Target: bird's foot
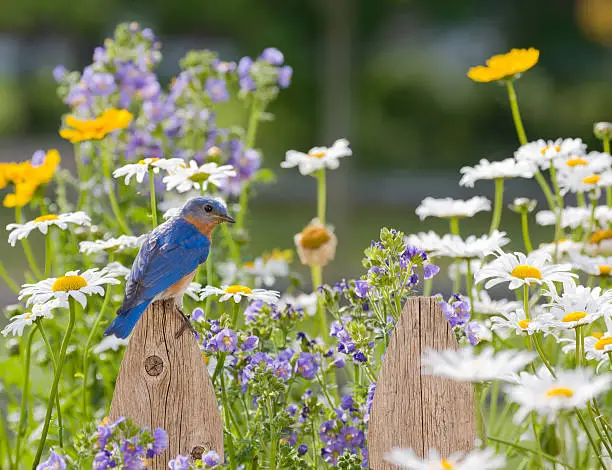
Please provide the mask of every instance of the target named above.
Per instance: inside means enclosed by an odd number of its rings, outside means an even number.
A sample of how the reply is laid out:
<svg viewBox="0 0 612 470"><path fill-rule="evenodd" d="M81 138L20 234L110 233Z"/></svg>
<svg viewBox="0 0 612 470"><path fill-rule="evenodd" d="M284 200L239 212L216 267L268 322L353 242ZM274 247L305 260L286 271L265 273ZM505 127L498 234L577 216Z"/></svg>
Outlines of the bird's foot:
<svg viewBox="0 0 612 470"><path fill-rule="evenodd" d="M176 307L182 318L184 322L180 329L179 329L175 335L176 339L180 338L188 328L193 332L191 333L197 334L197 332L194 327L190 320L190 319L182 310L179 306Z"/></svg>

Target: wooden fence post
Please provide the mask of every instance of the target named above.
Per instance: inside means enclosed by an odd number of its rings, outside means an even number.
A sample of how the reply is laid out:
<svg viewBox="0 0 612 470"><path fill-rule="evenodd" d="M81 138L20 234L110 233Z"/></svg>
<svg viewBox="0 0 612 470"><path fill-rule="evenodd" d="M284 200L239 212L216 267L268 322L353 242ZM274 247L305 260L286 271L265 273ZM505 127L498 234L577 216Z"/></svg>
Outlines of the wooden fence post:
<svg viewBox="0 0 612 470"><path fill-rule="evenodd" d="M146 468L153 470L167 470L169 460L180 454L198 458L211 449L223 456L223 430L221 417L208 372L196 340L188 329L178 338L174 337L185 323L171 300L154 302L146 311L136 326L125 353L116 383L110 413L111 420L123 416L131 418L136 424L154 429L161 426L167 433L169 441L167 450Z"/></svg>
<svg viewBox="0 0 612 470"><path fill-rule="evenodd" d="M379 374L371 411L368 433L370 467L374 470L393 470L399 468L383 459L394 447L411 448L420 456L426 455L430 448L438 450L444 457L459 451L467 451L474 447L476 433L473 390L471 384L421 374L421 353L426 349L446 349L458 347L454 334L436 300L432 297L415 297L408 300L393 333Z"/></svg>

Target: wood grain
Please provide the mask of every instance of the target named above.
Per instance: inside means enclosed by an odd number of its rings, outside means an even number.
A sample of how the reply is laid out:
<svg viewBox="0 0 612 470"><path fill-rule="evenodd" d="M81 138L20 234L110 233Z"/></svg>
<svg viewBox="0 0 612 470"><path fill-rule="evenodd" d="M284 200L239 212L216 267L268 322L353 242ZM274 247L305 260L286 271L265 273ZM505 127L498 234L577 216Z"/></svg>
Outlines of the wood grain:
<svg viewBox="0 0 612 470"><path fill-rule="evenodd" d="M421 375L421 353L428 348L439 349L458 348L455 337L436 300L432 297L415 297L408 300L393 333L382 364L373 401L368 432L370 467L375 470L393 470L399 467L385 461L384 457L394 447L411 448L422 457L430 448L437 449L444 456L459 451L472 449L476 433L472 384L434 377Z"/></svg>
<svg viewBox="0 0 612 470"><path fill-rule="evenodd" d="M223 456L223 433L222 422L216 399L204 361L196 340L188 329L179 338L175 338L176 333L180 330L184 322L172 299L153 303L146 311L136 325L123 359L115 387L110 413L111 420L123 415L132 419L136 424L154 429L161 426L168 433L169 443L166 452L154 460L147 468L154 470L167 470L169 460L179 454L197 457L213 449Z"/></svg>

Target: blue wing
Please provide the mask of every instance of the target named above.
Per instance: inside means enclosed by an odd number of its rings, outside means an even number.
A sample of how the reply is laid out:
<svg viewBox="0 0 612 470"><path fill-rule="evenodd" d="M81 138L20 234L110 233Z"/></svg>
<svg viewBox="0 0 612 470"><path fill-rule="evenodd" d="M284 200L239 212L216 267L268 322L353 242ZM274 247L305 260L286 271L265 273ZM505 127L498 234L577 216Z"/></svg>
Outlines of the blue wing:
<svg viewBox="0 0 612 470"><path fill-rule="evenodd" d="M141 247L139 252L134 262L126 284L125 297L122 305L117 313L119 315L144 302L149 303L156 296L192 272L207 259L210 248L210 240L184 219L177 217L166 222L152 231Z"/></svg>

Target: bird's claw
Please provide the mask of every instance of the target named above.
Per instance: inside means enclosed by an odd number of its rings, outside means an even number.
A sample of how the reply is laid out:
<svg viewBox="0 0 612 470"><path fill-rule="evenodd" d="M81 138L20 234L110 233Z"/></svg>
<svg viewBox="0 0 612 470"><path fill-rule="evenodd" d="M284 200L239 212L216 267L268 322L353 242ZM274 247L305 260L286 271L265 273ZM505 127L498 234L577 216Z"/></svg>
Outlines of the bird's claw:
<svg viewBox="0 0 612 470"><path fill-rule="evenodd" d="M191 322L188 316L183 312L181 308L177 306L177 309L181 316L184 322L180 329L179 329L175 335L175 339L177 339L181 337L188 328L193 332L191 333L197 334L197 332Z"/></svg>

